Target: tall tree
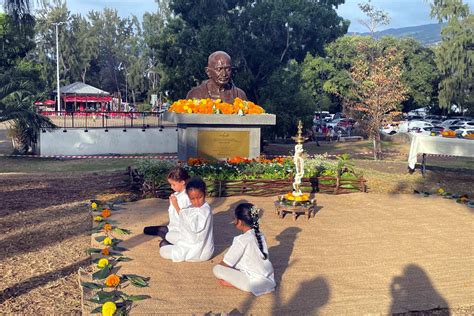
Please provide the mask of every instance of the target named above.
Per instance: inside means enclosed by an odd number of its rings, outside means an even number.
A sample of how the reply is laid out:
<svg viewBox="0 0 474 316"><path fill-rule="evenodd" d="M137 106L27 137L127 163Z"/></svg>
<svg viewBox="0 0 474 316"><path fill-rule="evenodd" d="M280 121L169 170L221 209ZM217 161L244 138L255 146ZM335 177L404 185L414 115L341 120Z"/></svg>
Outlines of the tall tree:
<svg viewBox="0 0 474 316"><path fill-rule="evenodd" d="M9 44L1 46L0 63L0 123L5 121L10 123L10 127L15 137L21 144L20 150L27 152L32 145L36 140L39 131L41 127L53 127L52 123L46 118L36 113L33 103L37 95L43 88L39 79L39 69L38 65L26 59L27 54L34 48L34 22L22 22L22 27L18 28L18 22L8 15L0 14L0 42ZM23 20L30 16L23 16Z"/></svg>
<svg viewBox="0 0 474 316"><path fill-rule="evenodd" d="M436 63L442 75L442 79L439 85L439 105L450 110L452 104L456 104L463 111L465 109L474 113L474 98L473 93L474 79L474 17L470 12L469 6L461 0L433 0L431 3L431 15L437 18L439 22L447 22L443 28L441 34L442 41L435 51L436 53Z"/></svg>
<svg viewBox="0 0 474 316"><path fill-rule="evenodd" d="M374 159L381 159L382 150L381 145L380 130L384 123L389 122L392 117L397 114L395 110L397 110L401 103L406 97L406 89L402 81L402 55L394 49L390 49L385 51L383 55L376 57L374 61L369 61L362 59L357 60L351 70L351 77L353 81L352 91L350 98L345 98L346 108L348 111L367 132L374 142Z"/></svg>
<svg viewBox="0 0 474 316"><path fill-rule="evenodd" d="M132 37L136 36L135 32L140 28L137 24L137 20L132 17L122 18L118 16L117 10L106 8L101 12L92 11L87 15L92 27L91 33L95 36L97 41L98 53L96 61L92 64L93 72L92 82L103 89L110 92L119 91L124 95L127 81L124 79L128 73L129 64L127 54L129 50Z"/></svg>
<svg viewBox="0 0 474 316"><path fill-rule="evenodd" d="M11 16L13 20L17 21L22 19L25 15L30 15L31 4L31 0L4 0L4 4L5 12L6 12Z"/></svg>
<svg viewBox="0 0 474 316"><path fill-rule="evenodd" d="M156 46L160 58L163 62L167 77L164 83L173 98L184 97L189 89L205 78L204 68L209 54L216 50L225 50L230 54L237 69L236 83L247 92L248 96L254 101L262 103L260 92L273 72L280 68L285 68L290 59L302 62L308 51L314 54L323 53L324 45L347 32L348 23L337 15L335 9L343 0L330 0L322 2L294 0L260 1L241 0L227 1L209 0L196 3L184 0L174 0L169 4L175 16L168 21Z"/></svg>

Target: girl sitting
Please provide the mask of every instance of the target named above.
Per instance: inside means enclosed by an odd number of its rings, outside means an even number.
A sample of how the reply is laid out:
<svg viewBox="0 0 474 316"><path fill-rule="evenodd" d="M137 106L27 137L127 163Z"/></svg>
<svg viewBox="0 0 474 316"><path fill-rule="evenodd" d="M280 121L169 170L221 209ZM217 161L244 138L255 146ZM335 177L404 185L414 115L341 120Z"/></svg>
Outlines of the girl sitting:
<svg viewBox="0 0 474 316"><path fill-rule="evenodd" d="M259 209L250 203L240 203L235 210L235 219L233 223L237 229L244 233L234 238L232 245L225 255L223 261L218 265L213 268L214 275L218 278L221 285L235 287L243 291L250 292L257 296L268 293L273 291L276 285L274 278L274 272L273 267L268 258L268 249L264 237L259 230Z"/></svg>
<svg viewBox="0 0 474 316"><path fill-rule="evenodd" d="M202 179L198 178L193 178L186 184L186 191L190 200L192 205L187 208L180 209L176 197L171 197L170 201L177 211L179 215L179 236L175 243L165 241L160 242L160 255L166 259L170 259L174 262L188 261L193 262L207 261L211 258L214 251L213 232L213 218L210 206L205 202L206 189L206 185Z"/></svg>
<svg viewBox="0 0 474 316"><path fill-rule="evenodd" d="M160 248L162 244L172 244L176 243L179 237L179 216L176 208L172 203L172 199L177 200L177 207L181 209L189 207L191 203L185 189L186 189L186 181L190 178L186 170L180 167L176 167L171 169L167 177L168 182L174 192L170 196L170 205L168 209L169 217L169 224L166 226L149 226L144 228L144 234L149 235L156 235L161 237Z"/></svg>

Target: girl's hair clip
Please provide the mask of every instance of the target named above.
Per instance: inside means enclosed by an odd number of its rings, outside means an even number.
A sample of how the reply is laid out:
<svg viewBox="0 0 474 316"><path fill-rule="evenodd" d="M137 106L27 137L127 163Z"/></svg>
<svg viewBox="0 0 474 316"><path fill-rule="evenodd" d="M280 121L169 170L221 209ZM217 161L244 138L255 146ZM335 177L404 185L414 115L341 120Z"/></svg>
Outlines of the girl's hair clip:
<svg viewBox="0 0 474 316"><path fill-rule="evenodd" d="M250 215L254 218L258 218L259 216L260 209L255 206L252 206L250 210Z"/></svg>

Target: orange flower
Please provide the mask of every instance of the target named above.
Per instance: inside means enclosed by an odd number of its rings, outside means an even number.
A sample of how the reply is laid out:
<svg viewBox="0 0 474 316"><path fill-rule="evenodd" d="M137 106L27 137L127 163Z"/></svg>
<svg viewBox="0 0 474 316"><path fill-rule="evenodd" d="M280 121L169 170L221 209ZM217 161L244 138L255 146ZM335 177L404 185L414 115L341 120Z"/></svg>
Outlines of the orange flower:
<svg viewBox="0 0 474 316"><path fill-rule="evenodd" d="M249 101L245 101L239 98L235 99L233 104L223 102L219 99L215 100L208 98L206 99L182 99L174 102L170 107L168 111L178 113L188 113L211 114L260 114L265 112L261 107Z"/></svg>
<svg viewBox="0 0 474 316"><path fill-rule="evenodd" d="M119 285L120 283L120 279L117 275L113 274L110 274L105 280L105 285L111 287L115 287Z"/></svg>
<svg viewBox="0 0 474 316"><path fill-rule="evenodd" d="M109 231L112 230L112 226L108 223L106 223L103 227L103 228L105 231Z"/></svg>
<svg viewBox="0 0 474 316"><path fill-rule="evenodd" d="M110 217L111 213L109 209L107 208L105 208L103 209L101 214L103 218L105 218Z"/></svg>
<svg viewBox="0 0 474 316"><path fill-rule="evenodd" d="M109 248L105 248L101 250L101 254L104 255L109 255L110 253L110 252Z"/></svg>

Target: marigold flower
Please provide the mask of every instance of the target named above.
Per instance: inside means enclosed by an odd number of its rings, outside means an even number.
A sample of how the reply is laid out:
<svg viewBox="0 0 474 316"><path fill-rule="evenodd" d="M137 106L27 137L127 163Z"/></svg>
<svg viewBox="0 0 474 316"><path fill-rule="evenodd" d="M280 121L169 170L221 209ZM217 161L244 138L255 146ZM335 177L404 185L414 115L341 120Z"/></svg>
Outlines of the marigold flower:
<svg viewBox="0 0 474 316"><path fill-rule="evenodd" d="M111 213L109 209L108 208L104 208L102 211L102 217L106 218L109 217L110 217Z"/></svg>
<svg viewBox="0 0 474 316"><path fill-rule="evenodd" d="M113 302L107 302L103 304L102 309L102 316L113 316L115 312L117 309L116 304Z"/></svg>
<svg viewBox="0 0 474 316"><path fill-rule="evenodd" d="M103 244L106 245L111 245L112 243L112 239L110 237L106 237L105 239L104 237Z"/></svg>
<svg viewBox="0 0 474 316"><path fill-rule="evenodd" d="M110 253L110 252L109 248L105 248L101 250L101 254L104 255L109 255Z"/></svg>
<svg viewBox="0 0 474 316"><path fill-rule="evenodd" d="M103 227L103 228L105 231L109 231L112 230L112 226L108 223L106 223Z"/></svg>
<svg viewBox="0 0 474 316"><path fill-rule="evenodd" d="M113 274L110 274L105 280L105 285L111 287L115 287L119 285L120 283L120 279L117 275Z"/></svg>
<svg viewBox="0 0 474 316"><path fill-rule="evenodd" d="M103 218L101 218L103 217L98 215L93 218L94 220L94 221L98 222L102 221Z"/></svg>
<svg viewBox="0 0 474 316"><path fill-rule="evenodd" d="M93 202L91 204L91 208L94 209L98 208L97 207L97 203Z"/></svg>
<svg viewBox="0 0 474 316"><path fill-rule="evenodd" d="M109 261L107 259L103 258L99 260L97 266L97 267L101 269L105 267L109 264Z"/></svg>
<svg viewBox="0 0 474 316"><path fill-rule="evenodd" d="M439 194L441 194L445 192L446 191L442 188L439 188L438 191Z"/></svg>
<svg viewBox="0 0 474 316"><path fill-rule="evenodd" d="M250 114L260 114L265 112L263 108L250 101L246 101L239 98L236 98L232 104L226 103L219 99L215 100L209 98L205 99L182 99L174 102L170 107L168 111L178 113L189 113L212 114L237 114L241 115Z"/></svg>

